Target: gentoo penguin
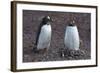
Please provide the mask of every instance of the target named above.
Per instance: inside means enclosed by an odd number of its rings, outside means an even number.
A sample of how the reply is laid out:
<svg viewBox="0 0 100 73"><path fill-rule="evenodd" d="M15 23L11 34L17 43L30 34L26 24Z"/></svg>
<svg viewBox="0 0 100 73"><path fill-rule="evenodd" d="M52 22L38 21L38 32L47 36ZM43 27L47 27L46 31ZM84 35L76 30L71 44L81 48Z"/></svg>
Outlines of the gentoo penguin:
<svg viewBox="0 0 100 73"><path fill-rule="evenodd" d="M70 22L66 28L64 40L64 43L65 47L69 49L70 50L79 50L79 43L80 45L79 40L79 35L77 27L75 24L75 21L74 20Z"/></svg>
<svg viewBox="0 0 100 73"><path fill-rule="evenodd" d="M50 22L52 21L50 17L51 16L46 16L42 19L42 23L41 21L39 28L38 29L36 40L35 45L36 46L35 49L33 48L36 52L41 52L42 50L42 53L48 52L47 51L50 46L51 39L51 35L52 33L51 26Z"/></svg>

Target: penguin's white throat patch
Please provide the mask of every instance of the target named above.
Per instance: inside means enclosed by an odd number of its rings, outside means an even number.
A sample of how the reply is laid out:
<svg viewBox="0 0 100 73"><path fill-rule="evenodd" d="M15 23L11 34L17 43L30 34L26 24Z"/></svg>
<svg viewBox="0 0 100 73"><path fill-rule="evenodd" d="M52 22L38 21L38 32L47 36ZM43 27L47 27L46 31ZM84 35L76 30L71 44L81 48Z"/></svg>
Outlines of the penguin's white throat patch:
<svg viewBox="0 0 100 73"><path fill-rule="evenodd" d="M47 31L51 31L51 25L49 24L44 25L42 26L42 30Z"/></svg>

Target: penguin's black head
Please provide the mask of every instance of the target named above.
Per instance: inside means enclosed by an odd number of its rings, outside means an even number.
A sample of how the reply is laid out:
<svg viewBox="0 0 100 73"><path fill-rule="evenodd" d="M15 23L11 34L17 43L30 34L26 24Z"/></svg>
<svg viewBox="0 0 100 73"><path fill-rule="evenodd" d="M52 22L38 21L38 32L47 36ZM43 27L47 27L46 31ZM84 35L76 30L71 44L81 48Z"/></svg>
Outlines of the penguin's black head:
<svg viewBox="0 0 100 73"><path fill-rule="evenodd" d="M47 24L53 20L49 17L51 16L45 16L42 21L43 24Z"/></svg>
<svg viewBox="0 0 100 73"><path fill-rule="evenodd" d="M69 22L68 26L75 26L75 21L74 20L70 22Z"/></svg>

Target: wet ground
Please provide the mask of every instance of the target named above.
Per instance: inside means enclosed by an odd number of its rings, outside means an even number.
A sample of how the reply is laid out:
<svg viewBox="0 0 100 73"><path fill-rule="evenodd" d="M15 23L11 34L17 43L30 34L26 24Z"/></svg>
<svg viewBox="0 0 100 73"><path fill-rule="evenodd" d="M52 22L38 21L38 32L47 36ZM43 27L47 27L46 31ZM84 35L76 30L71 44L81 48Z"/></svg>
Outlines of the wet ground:
<svg viewBox="0 0 100 73"><path fill-rule="evenodd" d="M86 59L90 59L91 57L91 44L90 46L91 40L91 31L90 26L91 28L90 24L91 24L90 22L91 14L87 13L79 13L63 12L57 12L41 11L24 10L23 11L23 62L31 62L48 61L52 61L69 60L75 60ZM52 24L51 22L52 30L52 38L50 47L47 53L44 55L40 53L34 53L33 46L34 48L34 44L36 40L36 36L38 27L41 22L42 18L47 15L49 15L53 20ZM80 49L79 51L72 51L66 50L64 46L64 41L63 43L64 39L65 29L68 24L68 22L72 17L72 16L74 17L76 24L78 28L80 39L81 40Z"/></svg>

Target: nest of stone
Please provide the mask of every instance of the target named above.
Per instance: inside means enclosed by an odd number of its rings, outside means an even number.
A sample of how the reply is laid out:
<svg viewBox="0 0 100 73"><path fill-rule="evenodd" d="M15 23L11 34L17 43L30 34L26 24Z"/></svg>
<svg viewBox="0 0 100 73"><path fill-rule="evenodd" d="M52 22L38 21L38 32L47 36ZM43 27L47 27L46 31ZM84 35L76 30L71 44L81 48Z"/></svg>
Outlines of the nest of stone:
<svg viewBox="0 0 100 73"><path fill-rule="evenodd" d="M86 54L85 51L81 50L73 50L67 49L63 49L59 51L61 57L66 58L69 60L76 59L76 60L80 58L80 59L86 56L84 55Z"/></svg>

